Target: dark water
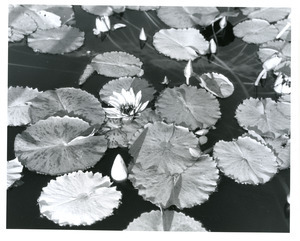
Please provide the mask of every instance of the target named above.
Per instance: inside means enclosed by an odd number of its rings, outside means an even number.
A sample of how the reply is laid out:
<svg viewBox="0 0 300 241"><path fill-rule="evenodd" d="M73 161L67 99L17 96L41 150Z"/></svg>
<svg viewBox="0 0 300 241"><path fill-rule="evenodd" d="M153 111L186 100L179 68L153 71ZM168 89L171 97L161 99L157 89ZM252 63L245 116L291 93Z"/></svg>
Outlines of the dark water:
<svg viewBox="0 0 300 241"><path fill-rule="evenodd" d="M158 91L162 90L162 81L165 75L171 80L170 86L177 86L185 82L183 72L186 62L173 60L158 53L152 45L152 36L162 28L169 28L157 18L155 11L144 12L128 10L121 17L117 15L110 17L112 24L119 22L124 23L128 26L112 32L102 41L91 33L94 26L95 16L85 12L79 7L75 5L74 9L76 16L76 27L85 32L85 44L78 50L70 54L60 55L41 54L33 52L31 48L27 47L25 41L9 45L8 74L8 86L29 86L42 91L64 87L72 87L79 88L78 80L85 67L90 61L93 56L86 56L86 51L96 54L111 51L124 51L136 56L143 62L144 76ZM181 211L201 222L205 228L211 231L250 232L289 232L289 220L288 215L285 211L286 197L289 191L290 177L290 169L278 172L267 184L256 186L239 184L222 175L216 192L211 195L208 201L201 205ZM235 92L228 98L219 100L223 117L217 122L215 130L209 132L207 136L209 140L204 149L212 147L218 140L230 140L239 136L244 132L239 126L234 116L236 108L244 99L250 97L265 97L277 98L272 89L273 76L268 75L265 87L259 87L256 93L253 84L261 69L261 63L256 56L257 46L245 43L237 38L226 41L231 36L225 36L225 46L220 46L216 58L210 61L205 57L199 58L193 62L194 73L218 72L225 75L232 81L235 87ZM53 177L34 173L29 171L25 168L23 172L23 185L7 190L7 229L73 229L124 230L132 220L142 214L159 208L149 202L142 199L129 181L117 185L117 189L122 192L122 203L112 216L87 227L61 227L46 218L40 217L37 200L42 190ZM106 151L104 156L96 165L87 171L100 172L104 175L109 175L112 163L116 155L120 153L127 162L131 159L126 149L117 148ZM85 90L99 98L99 91L111 78L93 74L81 88ZM14 139L17 134L23 131L26 127L8 127L8 145L7 160L14 159ZM144 48L140 48L138 36L143 26L148 36L148 40ZM238 23L243 16L231 20L232 25ZM197 84L196 80L192 79L190 84Z"/></svg>

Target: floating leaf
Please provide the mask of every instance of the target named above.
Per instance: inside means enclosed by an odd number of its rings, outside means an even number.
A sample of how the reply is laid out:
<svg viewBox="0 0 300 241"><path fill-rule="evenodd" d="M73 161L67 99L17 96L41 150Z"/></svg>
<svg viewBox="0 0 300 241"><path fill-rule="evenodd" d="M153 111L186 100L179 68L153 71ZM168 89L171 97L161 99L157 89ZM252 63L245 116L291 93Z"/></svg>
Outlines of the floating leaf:
<svg viewBox="0 0 300 241"><path fill-rule="evenodd" d="M42 215L61 226L70 225L68 226L79 225L90 225L107 217L113 215L113 210L119 206L121 197L122 196L121 192L116 190L116 187L111 187L112 183L110 182L110 178L106 176L102 177L101 173L84 172L78 171L58 177L54 180L50 181L47 186L43 188L40 196L38 199L39 208Z"/></svg>
<svg viewBox="0 0 300 241"><path fill-rule="evenodd" d="M71 114L80 117L89 122L93 125L101 125L103 122L105 117L105 113L99 101L92 95L87 92L80 89L70 88L60 88L55 90L48 90L41 94L31 101L30 112L31 118L34 123L39 120L48 118L49 116L58 115L67 115Z"/></svg>
<svg viewBox="0 0 300 241"><path fill-rule="evenodd" d="M9 40L10 42L14 42L19 41L23 39L25 35L31 34L33 32L37 29L37 25L35 21L27 14L25 13L27 9L21 6L17 6L9 5L9 17L8 21L9 31Z"/></svg>
<svg viewBox="0 0 300 241"><path fill-rule="evenodd" d="M159 8L159 6L126 6L127 9L133 10L144 11L155 10Z"/></svg>
<svg viewBox="0 0 300 241"><path fill-rule="evenodd" d="M271 22L275 22L284 18L288 16L291 10L290 9L290 8L258 8L254 9L247 14L249 18L254 19L262 19L267 21L271 23Z"/></svg>
<svg viewBox="0 0 300 241"><path fill-rule="evenodd" d="M180 87L166 88L161 94L156 103L156 109L164 119L165 117L168 122L173 122L179 125L187 127L194 130L199 127L201 128L206 128L214 125L221 116L218 100L210 93L203 89L198 89L192 86L181 85Z"/></svg>
<svg viewBox="0 0 300 241"><path fill-rule="evenodd" d="M269 98L263 99L255 99L251 97L243 101L238 107L236 111L236 117L240 125L246 129L253 130L259 134L263 136L273 137L277 137L282 135L288 133L290 129L290 105L279 102L276 102Z"/></svg>
<svg viewBox="0 0 300 241"><path fill-rule="evenodd" d="M234 179L236 182L246 184L254 184L254 185L266 183L268 181L277 173L277 167L276 158L272 150L265 145L248 136L240 137L236 140L228 142L224 141L220 141L215 144L213 154L217 161L218 166L223 173L227 176Z"/></svg>
<svg viewBox="0 0 300 241"><path fill-rule="evenodd" d="M186 7L176 6L172 7L166 6L167 7L163 6L157 10L157 16L165 23L171 27L178 28L187 28L192 27L196 25L207 26L211 24L215 18L219 13L218 9L215 7Z"/></svg>
<svg viewBox="0 0 300 241"><path fill-rule="evenodd" d="M36 52L55 54L62 54L71 52L77 49L83 45L84 37L84 32L81 32L79 29L72 27L64 25L62 27L53 29L43 30L38 29L35 33L31 34L28 38L28 46L32 48Z"/></svg>
<svg viewBox="0 0 300 241"><path fill-rule="evenodd" d="M291 44L285 41L279 40L275 40L277 41L272 41L262 44L259 48L258 55L261 61L264 62L269 59L273 56L276 55L280 55L278 56L282 57L283 61L288 60L290 60L291 56Z"/></svg>
<svg viewBox="0 0 300 241"><path fill-rule="evenodd" d="M29 113L29 109L31 104L30 100L31 100L41 93L37 90L39 89L34 89L27 87L22 87L16 86L18 87L9 87L8 92L8 125L11 126L17 126L26 125L30 123L31 122L31 118Z"/></svg>
<svg viewBox="0 0 300 241"><path fill-rule="evenodd" d="M162 29L153 36L153 44L157 51L171 58L178 60L193 60L199 57L199 55L204 55L207 53L209 46L209 42L205 40L202 34L200 34L198 30L190 28L188 29Z"/></svg>
<svg viewBox="0 0 300 241"><path fill-rule="evenodd" d="M279 38L283 40L288 41L290 42L291 40L291 27L287 25L290 25L290 21L289 19L285 19L280 21L279 21L274 25L278 30L280 34L281 35L277 37L275 38ZM282 34L281 33L281 31L285 31Z"/></svg>
<svg viewBox="0 0 300 241"><path fill-rule="evenodd" d="M17 180L21 179L22 175L21 175L23 168L22 164L18 161L18 158L16 158L7 162L7 189L13 185Z"/></svg>
<svg viewBox="0 0 300 241"><path fill-rule="evenodd" d="M203 203L208 200L210 194L214 192L217 186L217 182L219 177L218 170L215 163L209 155L203 155L191 165L188 166L176 173L169 172L171 165L182 165L178 162L185 162L182 160L169 159L169 165L163 167L164 170L160 172L153 167L146 169L145 168L149 159L143 159L142 163L136 163L133 167L129 176L129 180L132 182L134 187L138 189L138 193L145 199L155 204L164 208L167 208L173 205L180 209L185 208L189 208ZM159 151L157 155L161 158L159 160L162 162L166 162L166 155ZM179 149L175 147L179 154Z"/></svg>
<svg viewBox="0 0 300 241"><path fill-rule="evenodd" d="M195 158L189 153L189 148L198 148L197 146L198 142L196 136L192 133L186 128L180 126L176 126L172 124L166 124L163 122L154 122L156 123L147 125L147 133L144 140L141 144L138 156L131 155L134 157L136 163L140 163L144 169L148 168L153 167L157 168L158 172L163 173L166 169L171 174L180 173L195 162ZM135 153L133 145L131 150L130 148L130 153Z"/></svg>
<svg viewBox="0 0 300 241"><path fill-rule="evenodd" d="M270 25L266 20L256 19L250 19L252 20L248 20L238 23L233 29L233 31L235 36L244 39L242 40L248 43L261 44L269 41L275 39L276 35L278 34L278 30L274 25Z"/></svg>
<svg viewBox="0 0 300 241"><path fill-rule="evenodd" d="M91 5L81 5L82 9L92 14L100 16L108 16L112 15L115 12L120 13L125 11L125 7L123 6L109 6Z"/></svg>
<svg viewBox="0 0 300 241"><path fill-rule="evenodd" d="M142 66L142 62L136 57L127 53L123 52L118 52L114 51L112 52L108 52L101 54L99 54L93 58L91 64L96 71L100 74L109 77L118 77L133 76L137 75L138 76L142 76L144 72L141 68Z"/></svg>
<svg viewBox="0 0 300 241"><path fill-rule="evenodd" d="M200 222L196 221L192 218L182 213L174 211L163 211L163 213L160 211L154 211L154 210L148 213L142 213L139 217L135 219L130 223L126 229L126 231L185 231L196 231L205 232L206 230Z"/></svg>
<svg viewBox="0 0 300 241"><path fill-rule="evenodd" d="M113 95L113 92L121 93L121 89L125 89L127 92L131 87L136 95L140 90L142 95L141 102L143 103L147 101L151 101L154 97L155 89L149 84L147 80L141 78L121 77L122 78L112 80L103 86L99 93L101 100L107 103L109 102L109 98Z"/></svg>
<svg viewBox="0 0 300 241"><path fill-rule="evenodd" d="M100 160L107 148L107 140L102 136L86 136L86 132L90 127L88 123L78 118L66 117L51 117L46 120L42 120L31 126L21 133L17 135L14 143L15 153L21 163L30 170L45 174L54 175L58 175L82 169L86 169L95 165Z"/></svg>
<svg viewBox="0 0 300 241"><path fill-rule="evenodd" d="M78 82L79 85L83 85L86 81L95 71L95 70L91 64L87 64L87 65L79 79Z"/></svg>
<svg viewBox="0 0 300 241"><path fill-rule="evenodd" d="M200 77L201 81L200 85L207 90L218 97L222 98L226 98L230 96L231 96L234 91L234 87L233 85L227 77L221 74L212 72L213 73L206 73L201 75Z"/></svg>

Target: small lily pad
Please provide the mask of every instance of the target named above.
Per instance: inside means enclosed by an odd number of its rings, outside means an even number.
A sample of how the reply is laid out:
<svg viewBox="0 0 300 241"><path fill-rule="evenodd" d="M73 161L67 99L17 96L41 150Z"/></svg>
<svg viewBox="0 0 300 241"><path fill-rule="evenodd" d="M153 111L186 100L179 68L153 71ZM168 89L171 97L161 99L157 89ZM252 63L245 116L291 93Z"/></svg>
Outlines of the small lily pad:
<svg viewBox="0 0 300 241"><path fill-rule="evenodd" d="M250 19L252 20L248 20L238 23L233 29L234 35L237 37L242 38L245 42L249 43L260 44L273 40L275 38L279 31L278 30L274 25L270 25L266 20L258 19Z"/></svg>
<svg viewBox="0 0 300 241"><path fill-rule="evenodd" d="M254 9L247 14L249 18L254 19L262 19L267 21L271 23L274 22L281 20L288 16L291 10L290 8L258 8Z"/></svg>
<svg viewBox="0 0 300 241"><path fill-rule="evenodd" d="M62 226L70 225L68 226L90 225L107 217L112 215L114 209L118 208L122 196L121 192L116 190L116 187L113 187L109 177L107 176L102 177L101 173L84 172L78 171L58 177L54 180L50 181L47 186L43 188L40 196L38 199L38 203L41 214L50 220Z"/></svg>
<svg viewBox="0 0 300 241"><path fill-rule="evenodd" d="M209 46L209 42L205 40L204 36L196 29L188 28L190 29L162 29L153 36L153 44L157 51L171 58L178 60L193 60L197 58L202 55L204 55L208 52Z"/></svg>
<svg viewBox="0 0 300 241"><path fill-rule="evenodd" d="M126 6L126 9L134 10L143 11L156 10L160 8L159 6Z"/></svg>
<svg viewBox="0 0 300 241"><path fill-rule="evenodd" d="M220 117L221 115L219 104L218 100L210 93L203 89L197 89L196 87L192 86L181 85L180 87L166 88L161 94L156 103L156 109L159 114L169 122L173 122L179 125L187 127L193 130L197 128L206 128L214 125Z"/></svg>
<svg viewBox="0 0 300 241"><path fill-rule="evenodd" d="M36 52L55 54L62 54L71 52L77 49L83 45L84 39L84 32L82 32L78 29L70 26L63 25L62 27L44 30L39 29L28 37L28 46L32 48Z"/></svg>
<svg viewBox="0 0 300 241"><path fill-rule="evenodd" d="M16 158L7 162L7 189L13 185L14 183L20 179L21 179L22 175L23 166L18 160L18 158Z"/></svg>
<svg viewBox="0 0 300 241"><path fill-rule="evenodd" d="M281 40L275 40L277 41L272 41L262 44L259 48L258 55L261 61L264 62L268 59L269 59L274 55L276 54L282 57L283 61L292 59L291 58L291 44L288 42Z"/></svg>
<svg viewBox="0 0 300 241"><path fill-rule="evenodd" d="M118 12L123 12L125 11L125 7L123 6L108 6L102 5L104 6L98 5L81 5L82 9L92 14L99 16L108 16L112 15L115 12L120 13Z"/></svg>
<svg viewBox="0 0 300 241"><path fill-rule="evenodd" d="M21 133L17 135L14 144L15 154L21 163L30 170L43 174L54 175L58 175L74 171L86 169L95 165L100 160L107 148L107 142L104 136L93 136L86 135L86 131L90 129L90 125L86 122L78 118L66 117L51 117L46 120L42 120L31 126Z"/></svg>
<svg viewBox="0 0 300 241"><path fill-rule="evenodd" d="M112 52L108 52L101 54L96 55L93 59L92 58L91 64L96 71L100 74L109 77L115 77L136 76L142 76L144 73L143 69L141 68L143 63L140 60L140 59L132 55L125 52L118 52L114 51Z"/></svg>
<svg viewBox="0 0 300 241"><path fill-rule="evenodd" d="M148 213L143 213L137 218L132 221L125 230L128 231L181 231L185 232L188 231L192 231L205 232L206 230L201 223L186 215L182 213L174 211L167 211L160 212L162 211L152 211Z"/></svg>

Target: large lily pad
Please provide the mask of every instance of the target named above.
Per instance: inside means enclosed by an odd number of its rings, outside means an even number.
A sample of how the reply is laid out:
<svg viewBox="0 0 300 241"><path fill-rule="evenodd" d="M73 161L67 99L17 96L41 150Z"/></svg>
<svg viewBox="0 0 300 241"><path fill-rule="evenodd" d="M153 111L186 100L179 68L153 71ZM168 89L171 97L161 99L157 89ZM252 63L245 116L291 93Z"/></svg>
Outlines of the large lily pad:
<svg viewBox="0 0 300 241"><path fill-rule="evenodd" d="M70 115L79 116L93 125L101 125L105 118L105 113L99 101L92 95L87 92L80 89L70 88L62 88L55 90L48 90L41 94L31 101L30 111L30 115L34 124L36 122L39 120L48 118L49 116L58 115Z"/></svg>
<svg viewBox="0 0 300 241"><path fill-rule="evenodd" d="M31 100L41 93L37 90L39 89L34 89L27 87L22 87L16 86L18 87L9 87L8 92L8 125L11 126L17 126L26 125L30 123L31 122L31 118L29 113L29 109L31 104Z"/></svg>
<svg viewBox="0 0 300 241"><path fill-rule="evenodd" d="M190 28L188 29L162 29L153 36L153 44L157 51L171 58L178 60L193 60L197 58L201 55L205 55L207 52L209 47L209 43L205 39L202 34L200 34L198 30Z"/></svg>
<svg viewBox="0 0 300 241"><path fill-rule="evenodd" d="M263 19L271 23L271 22L275 22L285 18L286 17L287 17L291 10L290 8L257 8L250 11L247 13L248 17L252 19Z"/></svg>
<svg viewBox="0 0 300 241"><path fill-rule="evenodd" d="M28 46L32 48L36 52L55 54L62 54L71 52L77 49L83 45L84 39L84 32L82 32L78 29L67 25L64 25L59 28L56 28L44 30L39 29L28 37Z"/></svg>
<svg viewBox="0 0 300 241"><path fill-rule="evenodd" d="M280 40L276 40L278 41L272 41L262 44L259 48L258 55L261 61L264 62L268 59L270 59L273 55L277 54L278 55L283 59L282 61L290 60L291 58L291 44L288 42Z"/></svg>
<svg viewBox="0 0 300 241"><path fill-rule="evenodd" d="M98 74L104 75L108 77L113 77L138 76L142 76L144 72L141 68L143 63L140 60L140 59L132 55L125 52L118 52L114 51L112 52L108 52L101 54L96 55L92 60L91 64L94 69L98 72Z"/></svg>
<svg viewBox="0 0 300 241"><path fill-rule="evenodd" d="M265 137L270 137L275 138L285 134L289 133L290 127L290 106L291 105L279 102L276 102L269 98L263 99L255 99L251 97L243 101L238 107L236 111L236 117L240 125L246 129L253 130L259 134Z"/></svg>
<svg viewBox="0 0 300 241"><path fill-rule="evenodd" d="M121 192L116 190L116 187L113 187L109 177L107 176L102 177L101 173L84 172L78 171L58 177L54 180L50 181L47 186L43 188L40 196L38 199L39 208L42 215L61 226L70 225L68 226L79 225L90 225L107 217L113 214L113 210L119 206L122 195Z"/></svg>
<svg viewBox="0 0 300 241"><path fill-rule="evenodd" d="M145 131L146 135L142 142L138 138L131 147L130 152L134 158L136 163L140 163L144 169L152 167L157 168L157 171L163 173L166 169L170 174L180 173L195 162L195 158L190 154L189 148L193 148L197 149L198 142L196 136L186 128L172 124L166 124L163 122L156 122L153 124L149 124Z"/></svg>
<svg viewBox="0 0 300 241"><path fill-rule="evenodd" d="M142 94L141 103L145 103L147 101L151 101L154 97L155 89L151 86L147 80L141 78L121 77L122 78L112 80L103 86L99 93L101 100L107 103L109 102L109 98L113 95L113 92L121 93L121 89L125 89L127 92L131 87L136 95L140 90Z"/></svg>
<svg viewBox="0 0 300 241"><path fill-rule="evenodd" d="M114 6L96 5L81 5L82 9L83 9L88 12L95 15L102 16L109 16L113 14L115 12L120 13L118 12L123 12L125 11L125 7L123 6Z"/></svg>
<svg viewBox="0 0 300 241"><path fill-rule="evenodd" d="M152 211L148 213L142 213L139 217L135 219L130 223L126 229L126 231L184 231L182 232L189 231L198 231L202 232L206 230L201 223L186 215L182 213L174 211Z"/></svg>
<svg viewBox="0 0 300 241"><path fill-rule="evenodd" d="M20 179L21 179L22 175L23 166L18 160L18 158L16 158L7 162L7 189L13 185L14 183Z"/></svg>
<svg viewBox="0 0 300 241"><path fill-rule="evenodd" d="M252 20L247 20L239 23L233 28L234 34L237 37L242 38L245 42L249 43L260 44L276 39L275 38L279 31L278 30L274 25L270 25L266 20L258 19L250 19Z"/></svg>
<svg viewBox="0 0 300 241"><path fill-rule="evenodd" d="M230 142L222 141L217 142L214 147L213 156L216 158L218 166L222 172L239 183L248 184L261 184L265 183L271 179L277 172L278 167L277 166L276 157L271 149L264 145L258 141L248 136L243 136L245 137L240 137L236 140Z"/></svg>
<svg viewBox="0 0 300 241"><path fill-rule="evenodd" d="M192 27L196 25L207 26L211 24L215 18L219 13L218 9L215 7L186 7L176 6L172 7L168 6L162 6L157 10L157 14L160 19L165 23L171 27L178 28L187 28Z"/></svg>
<svg viewBox="0 0 300 241"><path fill-rule="evenodd" d="M218 100L210 93L203 89L198 89L192 86L181 85L180 87L166 88L161 94L156 103L156 109L160 115L164 118L169 122L173 122L179 125L187 127L194 130L199 127L201 128L206 128L214 125L221 116Z"/></svg>
<svg viewBox="0 0 300 241"><path fill-rule="evenodd" d="M86 169L95 165L100 160L107 148L107 140L102 136L90 136L85 133L91 127L88 123L78 118L66 117L51 117L46 120L42 120L31 126L21 133L17 135L14 144L15 154L21 163L30 170L45 174L54 175L58 175L74 171Z"/></svg>
<svg viewBox="0 0 300 241"><path fill-rule="evenodd" d="M184 169L173 174L169 169L171 165L179 165L184 160L170 160L169 165L162 168L165 170L157 170L154 166L147 169L149 159L146 158L134 165L129 176L129 178L133 184L138 190L138 192L144 199L164 208L174 205L180 209L184 208L188 208L199 205L208 200L210 194L214 192L217 186L217 182L219 177L218 170L215 163L209 155L202 155L200 158ZM166 162L166 156L159 151L158 154L161 162ZM179 152L179 148L175 147Z"/></svg>

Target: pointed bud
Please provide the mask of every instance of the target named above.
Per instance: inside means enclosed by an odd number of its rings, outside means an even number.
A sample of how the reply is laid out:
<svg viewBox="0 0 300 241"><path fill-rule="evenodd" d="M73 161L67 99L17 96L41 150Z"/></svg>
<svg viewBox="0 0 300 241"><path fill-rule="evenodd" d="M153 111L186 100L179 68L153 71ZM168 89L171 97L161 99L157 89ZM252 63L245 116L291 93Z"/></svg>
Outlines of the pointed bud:
<svg viewBox="0 0 300 241"><path fill-rule="evenodd" d="M118 154L115 159L111 169L111 176L114 181L119 182L125 181L127 179L128 173L127 168L123 159L120 154Z"/></svg>
<svg viewBox="0 0 300 241"><path fill-rule="evenodd" d="M219 23L220 28L223 29L227 26L227 17L225 16L223 16Z"/></svg>
<svg viewBox="0 0 300 241"><path fill-rule="evenodd" d="M217 46L213 38L212 38L209 43L209 45L210 53L215 54L217 50Z"/></svg>
<svg viewBox="0 0 300 241"><path fill-rule="evenodd" d="M186 84L189 85L189 80L192 75L193 71L192 65L192 61L190 60L189 60L185 68L184 69L184 75L186 78Z"/></svg>
<svg viewBox="0 0 300 241"><path fill-rule="evenodd" d="M139 39L142 41L146 41L147 39L147 37L145 33L144 28L142 28L139 35Z"/></svg>

